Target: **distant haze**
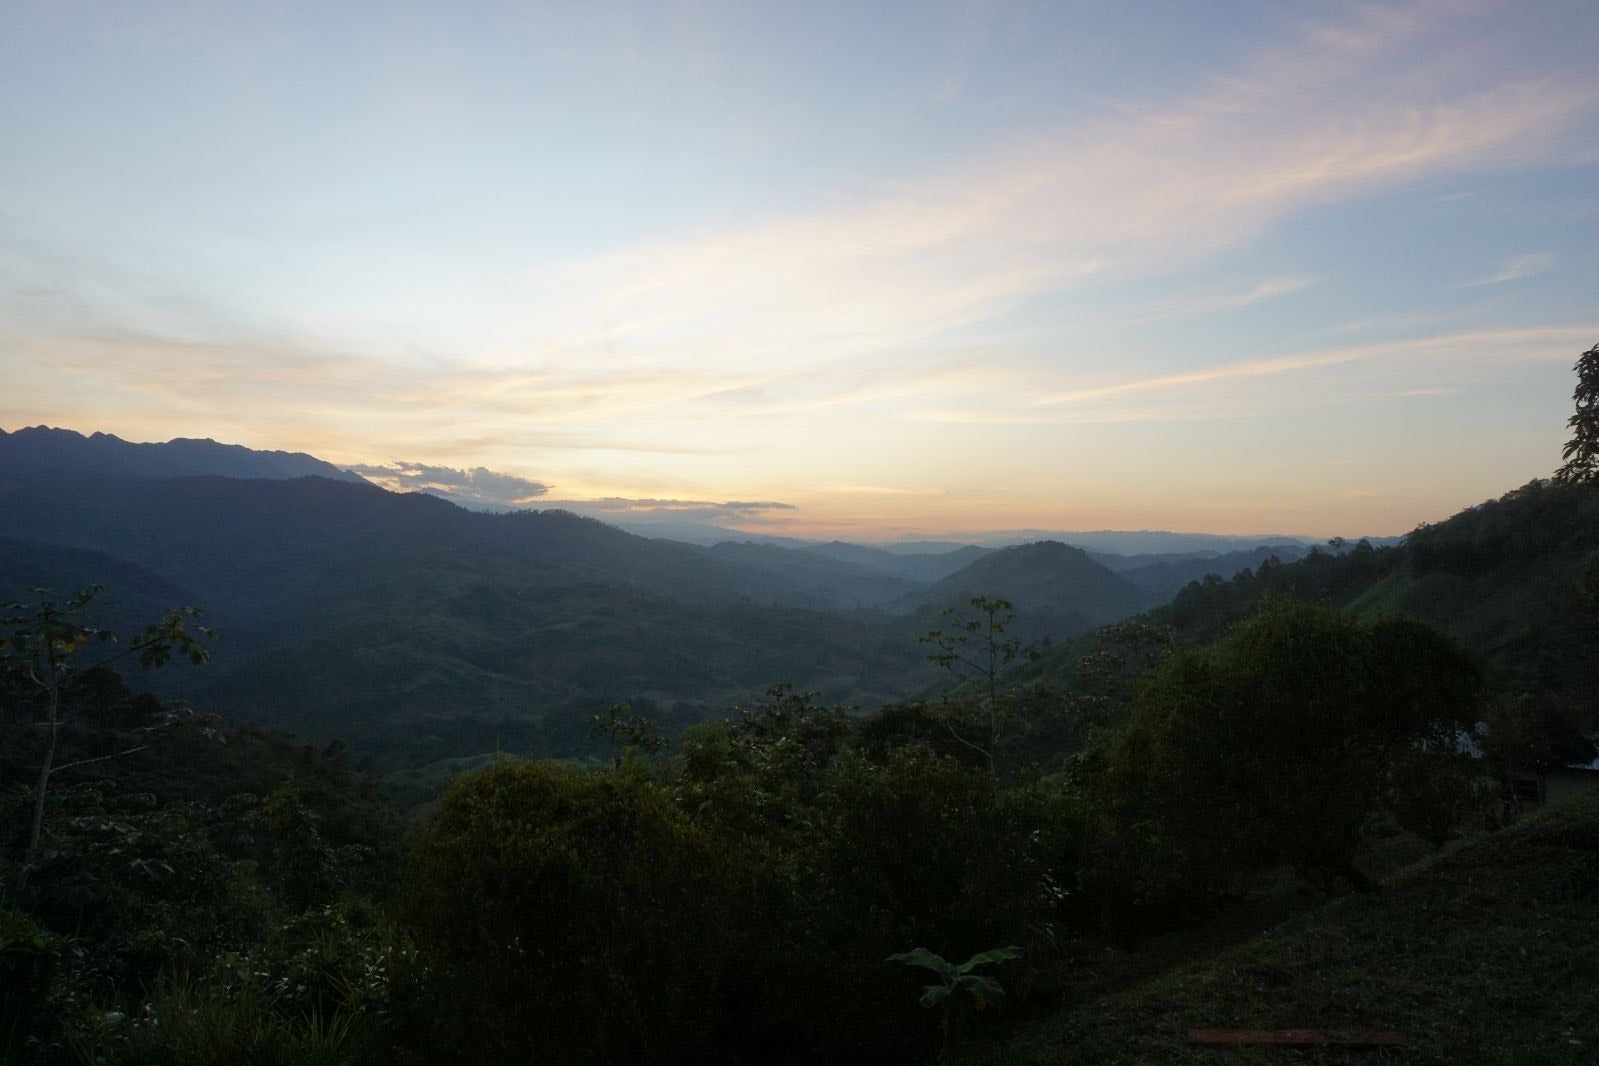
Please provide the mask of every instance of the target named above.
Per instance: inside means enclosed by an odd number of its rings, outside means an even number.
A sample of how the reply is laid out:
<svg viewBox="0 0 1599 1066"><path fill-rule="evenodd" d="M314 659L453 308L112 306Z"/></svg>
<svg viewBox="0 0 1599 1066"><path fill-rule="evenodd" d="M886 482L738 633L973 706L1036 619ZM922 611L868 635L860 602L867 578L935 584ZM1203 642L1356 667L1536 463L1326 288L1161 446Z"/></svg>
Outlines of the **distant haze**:
<svg viewBox="0 0 1599 1066"><path fill-rule="evenodd" d="M1599 82L1592 70L1599 6L1587 0L1518 5L1421 1L1380 5L933 3L922 4L574 5L83 5L13 0L0 20L0 426L51 425L151 442L182 436L313 455L387 486L436 492L482 507L570 507L621 522L723 525L773 535L877 542L971 531L1174 530L1265 537L1400 534L1554 470L1570 408L1572 361L1599 338Z"/></svg>

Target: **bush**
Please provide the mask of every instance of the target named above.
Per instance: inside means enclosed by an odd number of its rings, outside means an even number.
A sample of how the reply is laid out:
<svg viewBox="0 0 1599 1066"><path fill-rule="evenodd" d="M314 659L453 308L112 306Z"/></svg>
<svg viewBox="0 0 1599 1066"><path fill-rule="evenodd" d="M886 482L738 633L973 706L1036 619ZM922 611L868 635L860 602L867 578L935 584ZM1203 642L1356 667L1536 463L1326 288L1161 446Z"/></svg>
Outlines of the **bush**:
<svg viewBox="0 0 1599 1066"><path fill-rule="evenodd" d="M1437 752L1454 748L1460 731L1475 722L1480 677L1473 663L1436 631L1414 621L1384 620L1365 626L1329 609L1274 603L1206 652L1180 652L1159 668L1111 757L1107 798L1126 836L1142 841L1146 851L1186 872L1177 880L1201 888L1228 872L1285 862L1322 877L1342 876L1363 889L1373 886L1351 863L1370 817L1418 745Z"/></svg>
<svg viewBox="0 0 1599 1066"><path fill-rule="evenodd" d="M19 1055L28 1035L41 1031L50 1019L50 995L52 980L66 946L64 939L40 927L25 914L9 909L0 909L0 1058L8 1062Z"/></svg>
<svg viewBox="0 0 1599 1066"><path fill-rule="evenodd" d="M403 905L427 964L433 968L433 1056L439 1060L523 1063L534 1057L564 1062L648 1062L705 1060L721 997L721 976L733 972L725 866L708 838L649 780L618 774L582 774L551 763L499 767L456 783L417 840Z"/></svg>

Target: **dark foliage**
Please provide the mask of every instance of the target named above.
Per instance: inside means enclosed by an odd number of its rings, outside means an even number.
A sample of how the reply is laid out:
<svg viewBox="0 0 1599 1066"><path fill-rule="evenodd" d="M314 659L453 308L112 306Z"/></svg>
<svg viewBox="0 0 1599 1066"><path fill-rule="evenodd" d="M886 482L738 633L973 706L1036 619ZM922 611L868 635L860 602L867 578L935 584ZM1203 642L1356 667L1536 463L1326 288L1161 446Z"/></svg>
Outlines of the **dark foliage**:
<svg viewBox="0 0 1599 1066"><path fill-rule="evenodd" d="M1567 423L1573 434L1562 451L1563 464L1554 475L1558 481L1591 483L1599 479L1599 344L1579 356L1573 368L1579 379L1573 394L1574 412Z"/></svg>
<svg viewBox="0 0 1599 1066"><path fill-rule="evenodd" d="M697 1062L915 1062L994 1032L996 1011L964 999L942 1014L921 1009L919 977L885 959L920 947L954 961L1012 943L1026 952L993 972L1022 1012L1055 1002L1077 966L1154 935L1221 920L1256 880L1299 870L1317 892L1371 886L1370 847L1405 830L1438 844L1481 824L1483 780L1592 755L1589 695L1599 690L1599 514L1588 486L1535 483L1382 550L1361 543L1194 584L1152 616L1078 636L984 676L978 707L1004 708L1006 729L987 727L993 762L964 742L949 705L891 703L863 717L848 702L880 703L915 670L914 622L741 603L711 553L644 547L567 515L463 518L436 501L394 502L357 485L281 482L274 506L203 479L194 494L161 499L248 549L236 559L194 532L167 544L132 525L156 519L149 500L131 498L109 537L132 536L155 567L128 602L172 593L165 567L203 578L262 625L307 623L292 641L245 631L255 662L214 686L270 697L276 719L359 740L398 763L478 755L441 800L426 790L443 769L407 783L408 830L342 743L308 746L275 732L232 728L132 688L113 670L73 670L60 688L62 775L48 793L40 854L27 862L26 817L43 751L37 685L0 670L0 1055L18 1063ZM1110 588L1082 553L1036 545L1065 589ZM729 693L755 691L800 661L816 693L778 685L751 705L715 713ZM7 490L28 521L87 521L60 499ZM661 565L691 593L675 599L627 585L631 568ZM63 572L104 559L88 546L26 555ZM795 564L827 586L855 563ZM581 758L578 766L525 759L554 749ZM676 754L655 753L658 734L679 736ZM481 568L508 558L514 574L486 577ZM1019 556L999 551L978 560L1001 569Z"/></svg>
<svg viewBox="0 0 1599 1066"><path fill-rule="evenodd" d="M1285 862L1320 879L1344 878L1362 890L1372 885L1354 863L1369 820L1390 790L1406 798L1406 810L1427 806L1413 789L1437 783L1432 762L1456 758L1461 734L1480 718L1477 674L1472 661L1431 628L1407 620L1385 620L1364 626L1330 609L1275 603L1205 652L1181 651L1158 669L1111 754L1104 801L1122 843L1157 882L1148 894L1154 906L1173 888L1190 895L1217 891L1237 872Z"/></svg>

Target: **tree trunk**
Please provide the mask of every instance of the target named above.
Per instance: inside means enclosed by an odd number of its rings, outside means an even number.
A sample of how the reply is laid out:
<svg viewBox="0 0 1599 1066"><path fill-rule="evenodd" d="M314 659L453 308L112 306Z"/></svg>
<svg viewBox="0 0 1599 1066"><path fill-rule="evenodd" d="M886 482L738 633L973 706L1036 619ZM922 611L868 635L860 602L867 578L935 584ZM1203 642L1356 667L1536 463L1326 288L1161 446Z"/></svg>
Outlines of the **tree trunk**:
<svg viewBox="0 0 1599 1066"><path fill-rule="evenodd" d="M990 736L988 768L991 778L997 779L997 751L1003 724L999 716L997 685L998 663L994 643L993 616L990 612L988 641L989 645L987 678L989 695L988 708Z"/></svg>
<svg viewBox="0 0 1599 1066"><path fill-rule="evenodd" d="M41 838L48 782L52 771L59 730L59 681L53 661L49 665L49 691L48 738L36 785L34 806L29 837L18 885L19 889L24 885L38 850Z"/></svg>

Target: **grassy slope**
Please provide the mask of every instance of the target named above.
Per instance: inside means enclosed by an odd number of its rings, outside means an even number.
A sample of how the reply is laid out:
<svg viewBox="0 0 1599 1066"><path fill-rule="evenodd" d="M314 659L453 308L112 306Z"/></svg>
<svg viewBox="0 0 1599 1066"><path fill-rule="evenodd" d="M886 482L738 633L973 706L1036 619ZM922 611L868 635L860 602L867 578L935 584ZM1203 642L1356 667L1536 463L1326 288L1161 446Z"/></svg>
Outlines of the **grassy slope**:
<svg viewBox="0 0 1599 1066"><path fill-rule="evenodd" d="M1285 921L1274 928L1117 989L1080 987L1076 1003L969 1050L958 1061L974 1066L1062 1063L1137 1063L1394 1062L1452 1064L1591 1064L1599 1061L1599 792L1525 819L1512 829L1477 838L1409 870L1377 896L1344 898ZM1185 1042L1189 1027L1392 1029L1408 1033L1410 1046L1390 1052L1293 1051L1267 1048L1204 1049Z"/></svg>

